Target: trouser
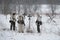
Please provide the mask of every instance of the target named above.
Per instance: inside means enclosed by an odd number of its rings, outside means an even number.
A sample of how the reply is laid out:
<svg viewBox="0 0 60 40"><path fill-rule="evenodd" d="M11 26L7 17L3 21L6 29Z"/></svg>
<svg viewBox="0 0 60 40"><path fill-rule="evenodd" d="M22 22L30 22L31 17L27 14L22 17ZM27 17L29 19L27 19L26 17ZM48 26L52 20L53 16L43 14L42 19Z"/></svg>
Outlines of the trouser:
<svg viewBox="0 0 60 40"><path fill-rule="evenodd" d="M37 30L39 34L40 32L40 25L37 25Z"/></svg>
<svg viewBox="0 0 60 40"><path fill-rule="evenodd" d="M12 22L10 26L10 30L12 30L12 28L15 32L15 22Z"/></svg>

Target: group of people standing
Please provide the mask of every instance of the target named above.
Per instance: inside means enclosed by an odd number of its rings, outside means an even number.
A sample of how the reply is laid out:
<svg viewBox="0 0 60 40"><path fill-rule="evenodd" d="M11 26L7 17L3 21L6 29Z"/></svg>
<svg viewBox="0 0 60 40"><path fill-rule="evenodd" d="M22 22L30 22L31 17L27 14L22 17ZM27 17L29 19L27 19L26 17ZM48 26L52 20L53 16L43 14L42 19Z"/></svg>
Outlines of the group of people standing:
<svg viewBox="0 0 60 40"><path fill-rule="evenodd" d="M24 33L24 27L25 25L24 20L22 15L19 15L17 19L18 19L17 21L16 18L16 13L13 13L11 16L9 21L11 25L10 26L10 30L14 30L15 31L16 30L15 26L16 24L16 20L17 22L18 23L20 27L18 28L19 30L17 31ZM42 25L42 22L38 17L36 21L37 28L37 32L40 33L40 25Z"/></svg>

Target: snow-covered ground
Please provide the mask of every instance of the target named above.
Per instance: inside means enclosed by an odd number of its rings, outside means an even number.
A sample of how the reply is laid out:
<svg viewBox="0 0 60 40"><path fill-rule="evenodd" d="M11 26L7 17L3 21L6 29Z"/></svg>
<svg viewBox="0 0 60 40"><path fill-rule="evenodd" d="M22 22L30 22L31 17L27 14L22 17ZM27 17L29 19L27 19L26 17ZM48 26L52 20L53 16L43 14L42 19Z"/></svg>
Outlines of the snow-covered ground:
<svg viewBox="0 0 60 40"><path fill-rule="evenodd" d="M40 34L41 33L19 33L12 31L0 31L0 40L60 40L60 36L54 34L50 34L46 33L48 34L44 33Z"/></svg>
<svg viewBox="0 0 60 40"><path fill-rule="evenodd" d="M36 26L36 22L35 24L36 19L35 15L34 17L31 17L31 23L30 21L31 24L30 25L31 29L35 32L33 33L25 33L27 32L23 33L18 33L18 30L15 31L11 31L9 30L10 26L9 20L10 16L10 15L5 16L5 15L0 14L0 40L60 40L60 16L57 15L53 20L57 21L56 22L55 24L52 20L49 24L47 20L50 18L44 15L43 14L42 19L43 25L41 27L41 33L37 33ZM28 17L26 15L25 20L25 22L26 26L25 24L25 29L30 26L29 25ZM18 26L16 21L16 28L18 29ZM3 29L3 30L2 31L2 29Z"/></svg>

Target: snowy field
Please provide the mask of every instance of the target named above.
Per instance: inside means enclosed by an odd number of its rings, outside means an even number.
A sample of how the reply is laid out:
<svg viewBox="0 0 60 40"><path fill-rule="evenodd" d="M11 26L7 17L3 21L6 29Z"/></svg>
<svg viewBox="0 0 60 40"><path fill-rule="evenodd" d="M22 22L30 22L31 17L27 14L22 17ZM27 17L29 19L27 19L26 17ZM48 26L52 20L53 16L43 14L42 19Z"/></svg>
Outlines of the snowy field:
<svg viewBox="0 0 60 40"><path fill-rule="evenodd" d="M10 16L11 15L6 15L8 16L0 14L0 40L60 40L60 15L58 16L57 14L56 16L53 20L57 21L55 23L52 21L48 22L47 20L50 18L44 15L43 14L42 19L43 25L41 27L41 33L37 33L36 24L35 23L36 19L35 15L34 17L31 17L31 21L30 24L31 22L30 27L33 31L33 33L26 33L27 32L25 31L25 32L25 33L19 33L18 32L17 28L18 29L17 21L16 24L16 31L11 31L9 30L10 26L9 20ZM27 29L29 25L29 21L27 16L26 15L24 22L25 20L25 30L26 30Z"/></svg>
<svg viewBox="0 0 60 40"><path fill-rule="evenodd" d="M51 34L46 33L48 34L44 33L41 34L37 33L19 33L12 31L0 31L0 40L60 40L60 36L53 34L49 33Z"/></svg>

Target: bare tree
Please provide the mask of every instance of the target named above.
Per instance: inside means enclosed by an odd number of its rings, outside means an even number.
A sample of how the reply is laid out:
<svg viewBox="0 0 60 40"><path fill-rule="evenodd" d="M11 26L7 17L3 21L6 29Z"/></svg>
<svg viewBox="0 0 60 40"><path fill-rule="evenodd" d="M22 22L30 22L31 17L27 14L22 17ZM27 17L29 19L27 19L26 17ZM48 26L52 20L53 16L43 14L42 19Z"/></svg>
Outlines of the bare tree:
<svg viewBox="0 0 60 40"><path fill-rule="evenodd" d="M6 16L6 20L7 18L7 14L9 14L9 0L4 0L2 3L3 9L2 10L2 14L5 14Z"/></svg>
<svg viewBox="0 0 60 40"><path fill-rule="evenodd" d="M54 20L53 20L56 16L55 9L56 11L56 5L50 5L51 11L53 13L48 14L49 19L47 20L51 22L51 21L55 23L57 22Z"/></svg>

